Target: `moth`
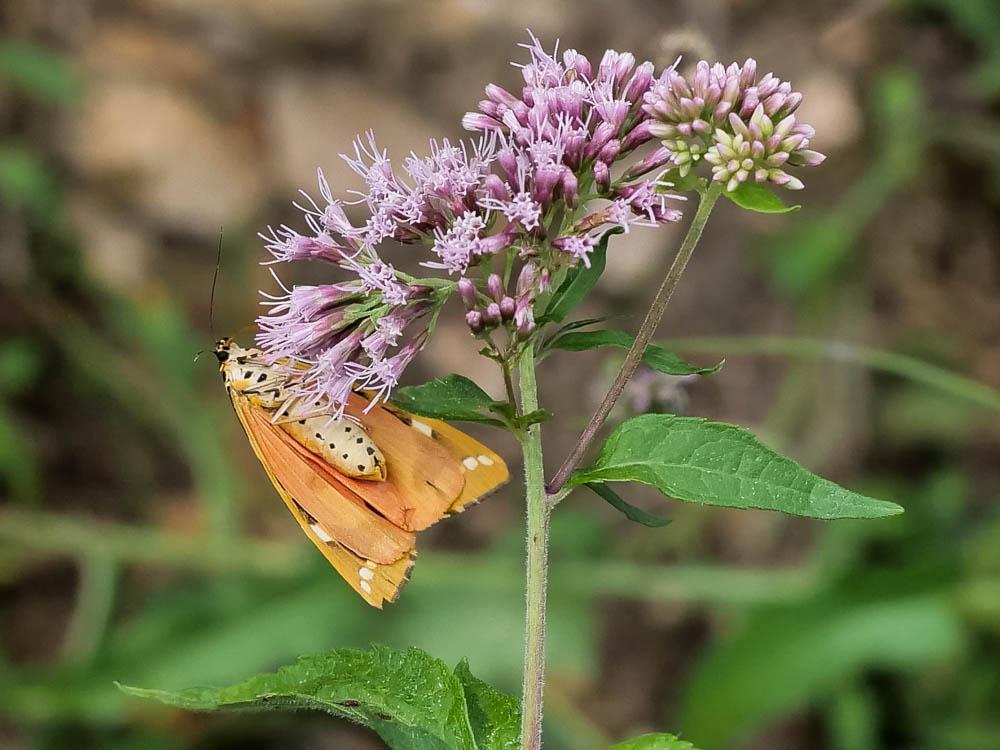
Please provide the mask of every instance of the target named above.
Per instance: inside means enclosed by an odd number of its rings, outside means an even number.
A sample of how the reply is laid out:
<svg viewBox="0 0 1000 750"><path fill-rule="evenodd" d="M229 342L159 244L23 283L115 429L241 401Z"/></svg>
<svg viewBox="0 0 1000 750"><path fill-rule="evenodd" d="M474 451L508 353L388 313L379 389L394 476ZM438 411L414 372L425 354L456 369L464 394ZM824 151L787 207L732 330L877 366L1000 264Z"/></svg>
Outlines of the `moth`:
<svg viewBox="0 0 1000 750"><path fill-rule="evenodd" d="M415 416L383 403L371 408L362 393L351 394L342 418L334 419L323 405L288 407L294 397L289 388L288 368L267 364L260 349L244 349L228 338L217 341L214 349L231 402L259 461L301 529L336 570L367 603L379 609L396 600L414 564L416 534L452 514L461 512L508 481L509 470L499 454L445 422Z"/></svg>

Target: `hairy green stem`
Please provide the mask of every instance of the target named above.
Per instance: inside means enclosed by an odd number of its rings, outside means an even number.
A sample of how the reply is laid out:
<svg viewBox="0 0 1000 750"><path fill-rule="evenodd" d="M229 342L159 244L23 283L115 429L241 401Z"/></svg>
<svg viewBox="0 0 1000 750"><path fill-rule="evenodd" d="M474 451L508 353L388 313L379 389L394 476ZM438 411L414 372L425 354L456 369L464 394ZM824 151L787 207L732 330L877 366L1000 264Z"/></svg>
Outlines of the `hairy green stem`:
<svg viewBox="0 0 1000 750"><path fill-rule="evenodd" d="M580 463L596 438L600 429L641 362L646 348L660 323L671 298L701 236L713 208L721 193L721 184L713 181L703 193L696 213L675 258L662 282L615 379L597 410L589 422L576 445L547 486L547 491L550 496L562 498L558 493L566 483L572 472Z"/></svg>
<svg viewBox="0 0 1000 750"><path fill-rule="evenodd" d="M549 511L546 499L540 425L534 424L525 430L521 437L525 474L525 487L527 514L526 559L526 607L522 705L521 750L539 750L541 742L544 679ZM534 347L526 346L520 360L518 370L522 413L531 413L538 409Z"/></svg>

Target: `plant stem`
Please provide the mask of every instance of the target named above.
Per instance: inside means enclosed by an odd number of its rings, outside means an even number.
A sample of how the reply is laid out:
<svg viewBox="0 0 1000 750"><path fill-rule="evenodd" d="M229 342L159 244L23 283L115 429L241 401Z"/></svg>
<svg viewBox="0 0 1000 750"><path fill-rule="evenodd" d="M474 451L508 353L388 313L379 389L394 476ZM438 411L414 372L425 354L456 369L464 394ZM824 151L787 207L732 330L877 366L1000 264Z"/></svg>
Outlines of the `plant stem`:
<svg viewBox="0 0 1000 750"><path fill-rule="evenodd" d="M520 417L520 412L515 393L510 362L505 358L501 366L507 398L511 406Z"/></svg>
<svg viewBox="0 0 1000 750"><path fill-rule="evenodd" d="M671 298L701 236L712 210L721 192L721 184L713 181L703 193L696 213L678 252L655 296L648 311L615 379L597 410L589 422L576 445L546 488L548 495L554 496L562 489L573 470L577 467L588 451L607 417L641 362L646 348L660 323Z"/></svg>
<svg viewBox="0 0 1000 750"><path fill-rule="evenodd" d="M989 409L1000 410L1000 391L994 388L928 362L899 353L839 340L797 336L754 335L748 336L731 336L684 338L660 342L667 348L676 351L711 354L724 352L728 355L751 354L773 355L807 359L824 359L858 365L874 370L889 373Z"/></svg>
<svg viewBox="0 0 1000 750"><path fill-rule="evenodd" d="M538 750L541 745L545 650L545 632L549 514L545 490L540 425L535 423L524 431L521 440L524 461L527 516L526 559L526 607L522 707L521 750ZM538 409L534 348L530 345L525 347L518 368L522 412L530 413Z"/></svg>

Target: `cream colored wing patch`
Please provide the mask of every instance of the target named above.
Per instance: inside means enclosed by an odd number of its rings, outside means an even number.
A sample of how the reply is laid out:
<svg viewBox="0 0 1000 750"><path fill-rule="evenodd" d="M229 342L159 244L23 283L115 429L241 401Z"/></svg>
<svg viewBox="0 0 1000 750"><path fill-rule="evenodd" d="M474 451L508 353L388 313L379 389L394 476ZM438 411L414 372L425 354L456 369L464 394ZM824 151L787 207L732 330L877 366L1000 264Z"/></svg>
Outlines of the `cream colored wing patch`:
<svg viewBox="0 0 1000 750"><path fill-rule="evenodd" d="M334 419L322 412L322 404L301 405L289 391L287 375L278 367L267 365L259 349L243 349L232 344L230 356L222 366L226 384L233 390L247 397L250 403L272 412L271 418L296 439L303 446L345 475L360 479L379 481L386 479L385 458L359 421L348 418Z"/></svg>
<svg viewBox="0 0 1000 750"><path fill-rule="evenodd" d="M374 481L386 480L386 463L384 455L359 422L346 416L338 420L323 415L284 422L280 425L295 438L299 443L347 476Z"/></svg>

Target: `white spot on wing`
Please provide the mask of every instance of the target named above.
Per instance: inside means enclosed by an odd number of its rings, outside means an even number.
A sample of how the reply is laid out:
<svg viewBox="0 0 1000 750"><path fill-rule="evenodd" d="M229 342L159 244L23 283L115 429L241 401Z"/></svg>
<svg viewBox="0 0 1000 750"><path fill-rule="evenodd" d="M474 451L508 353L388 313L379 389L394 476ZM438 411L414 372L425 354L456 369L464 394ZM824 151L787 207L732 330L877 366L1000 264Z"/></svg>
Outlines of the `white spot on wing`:
<svg viewBox="0 0 1000 750"><path fill-rule="evenodd" d="M376 568L376 564L372 561L371 560L367 560L366 562L365 560L365 565L369 568L374 570Z"/></svg>
<svg viewBox="0 0 1000 750"><path fill-rule="evenodd" d="M360 580L360 587L365 593L372 594L372 587L366 580Z"/></svg>
<svg viewBox="0 0 1000 750"><path fill-rule="evenodd" d="M363 567L359 569L359 574L360 578L364 581L371 581L374 577L374 573L370 568Z"/></svg>
<svg viewBox="0 0 1000 750"><path fill-rule="evenodd" d="M485 455L479 455L477 461L484 466L491 466L495 463L489 456Z"/></svg>
<svg viewBox="0 0 1000 750"><path fill-rule="evenodd" d="M430 437L433 435L432 428L427 424L415 419L411 419L411 426L418 431Z"/></svg>
<svg viewBox="0 0 1000 750"><path fill-rule="evenodd" d="M332 537L318 524L312 524L310 527L316 536L322 541L326 543L329 543L334 541Z"/></svg>
<svg viewBox="0 0 1000 750"><path fill-rule="evenodd" d="M463 459L463 464L466 469L470 471L475 469L480 465L476 458L470 456Z"/></svg>

